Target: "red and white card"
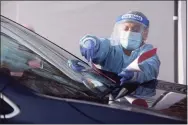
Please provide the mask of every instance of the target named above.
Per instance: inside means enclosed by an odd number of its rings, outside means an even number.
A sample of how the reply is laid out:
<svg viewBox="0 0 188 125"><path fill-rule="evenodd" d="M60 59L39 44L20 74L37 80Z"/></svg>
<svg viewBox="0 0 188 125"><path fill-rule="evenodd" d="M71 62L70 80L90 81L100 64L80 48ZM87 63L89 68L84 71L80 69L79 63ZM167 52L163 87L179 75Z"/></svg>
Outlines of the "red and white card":
<svg viewBox="0 0 188 125"><path fill-rule="evenodd" d="M155 49L150 50L146 52L145 52L138 57L129 65L128 65L126 69L128 70L135 71L141 71L141 70L139 66L140 63L150 58L156 54L157 50L157 48L153 48Z"/></svg>

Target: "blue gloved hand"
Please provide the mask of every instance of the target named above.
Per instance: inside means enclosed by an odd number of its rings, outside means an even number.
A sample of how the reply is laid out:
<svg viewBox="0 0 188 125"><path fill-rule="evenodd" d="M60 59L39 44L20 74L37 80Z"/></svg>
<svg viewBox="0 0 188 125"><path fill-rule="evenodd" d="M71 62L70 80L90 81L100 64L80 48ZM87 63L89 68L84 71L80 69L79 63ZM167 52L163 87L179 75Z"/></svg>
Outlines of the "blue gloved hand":
<svg viewBox="0 0 188 125"><path fill-rule="evenodd" d="M97 40L98 40L97 37L88 35L84 36L80 41L80 49L82 56L84 56L89 62L90 60L90 58L91 60L94 55L94 52Z"/></svg>
<svg viewBox="0 0 188 125"><path fill-rule="evenodd" d="M69 67L75 71L81 72L81 71L85 69L85 67L77 63L79 63L79 60L68 60L68 63Z"/></svg>
<svg viewBox="0 0 188 125"><path fill-rule="evenodd" d="M123 77L120 79L121 83L120 84L121 86L125 83L133 79L134 75L135 75L134 72L135 71L129 71L125 69L120 73L117 75Z"/></svg>

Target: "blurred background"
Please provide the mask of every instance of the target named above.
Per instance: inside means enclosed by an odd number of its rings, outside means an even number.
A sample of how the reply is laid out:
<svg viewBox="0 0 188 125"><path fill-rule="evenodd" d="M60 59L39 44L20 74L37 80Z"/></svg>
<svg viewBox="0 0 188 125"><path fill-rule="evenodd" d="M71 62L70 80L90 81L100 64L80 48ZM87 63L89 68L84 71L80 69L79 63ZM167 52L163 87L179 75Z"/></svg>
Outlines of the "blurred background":
<svg viewBox="0 0 188 125"><path fill-rule="evenodd" d="M125 13L130 10L137 10L143 12L147 16L150 21L150 28L149 37L147 42L152 44L158 48L158 54L161 61L160 73L158 79L165 80L170 82L174 82L182 84L187 84L187 37L186 27L187 29L186 20L187 16L186 13L186 9L187 5L186 1L1 1L1 15L5 16L21 24L27 24L33 27L36 32L41 35L79 57L84 60L80 53L79 48L79 39L86 34L90 34L95 35L99 37L109 37L112 32L116 17L120 15Z"/></svg>

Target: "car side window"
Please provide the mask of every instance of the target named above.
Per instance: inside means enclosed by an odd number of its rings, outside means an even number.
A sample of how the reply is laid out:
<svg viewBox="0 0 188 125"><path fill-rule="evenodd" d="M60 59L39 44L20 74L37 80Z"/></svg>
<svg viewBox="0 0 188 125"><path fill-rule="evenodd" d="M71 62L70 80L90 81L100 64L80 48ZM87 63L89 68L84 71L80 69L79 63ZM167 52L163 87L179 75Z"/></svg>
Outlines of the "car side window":
<svg viewBox="0 0 188 125"><path fill-rule="evenodd" d="M9 36L5 34L1 33L1 67L5 68L9 68L11 76L17 78L20 82L22 84L39 93L61 97L76 98L80 96L86 96L85 91L88 91L86 87L83 85L71 79L64 74L55 67L42 58L37 54L32 51L26 47L22 45L17 41Z"/></svg>

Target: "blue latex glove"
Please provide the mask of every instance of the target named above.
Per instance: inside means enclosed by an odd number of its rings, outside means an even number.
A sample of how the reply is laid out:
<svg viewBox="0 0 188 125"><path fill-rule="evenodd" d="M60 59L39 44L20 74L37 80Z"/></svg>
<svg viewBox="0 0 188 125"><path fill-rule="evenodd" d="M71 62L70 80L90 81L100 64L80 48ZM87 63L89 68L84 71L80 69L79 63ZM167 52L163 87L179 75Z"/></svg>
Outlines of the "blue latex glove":
<svg viewBox="0 0 188 125"><path fill-rule="evenodd" d="M117 75L123 77L120 79L121 83L120 84L121 86L125 83L131 80L134 76L134 72L133 71L123 70L122 72Z"/></svg>
<svg viewBox="0 0 188 125"><path fill-rule="evenodd" d="M84 56L88 61L89 62L90 62L90 58L91 60L94 55L94 52L96 44L97 38L93 36L87 35L83 37L80 41L80 49L82 56Z"/></svg>
<svg viewBox="0 0 188 125"><path fill-rule="evenodd" d="M81 65L77 64L80 62L77 60L68 60L68 64L70 68L71 68L75 71L81 72L81 71L85 69L85 67Z"/></svg>

